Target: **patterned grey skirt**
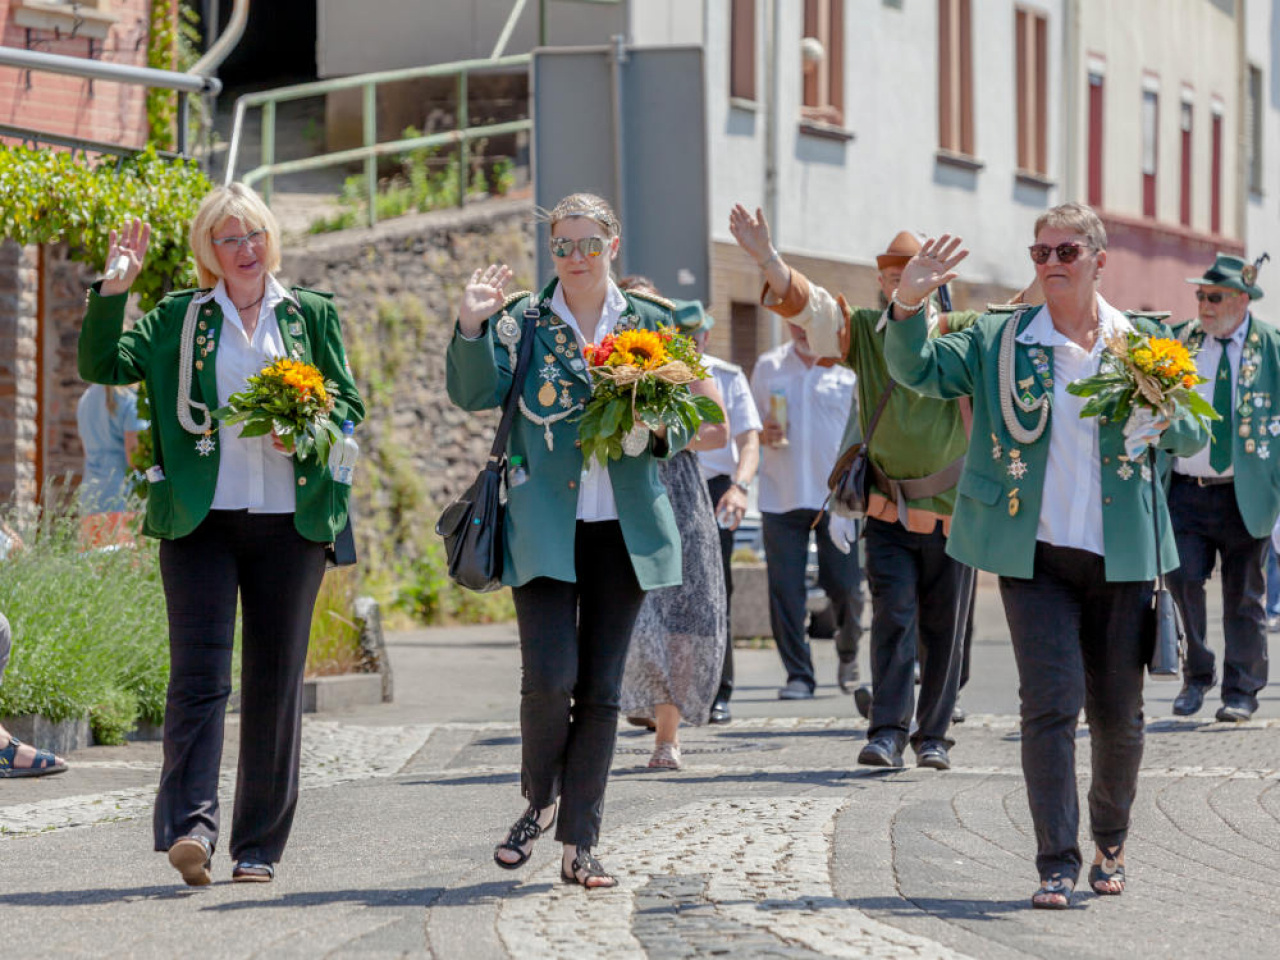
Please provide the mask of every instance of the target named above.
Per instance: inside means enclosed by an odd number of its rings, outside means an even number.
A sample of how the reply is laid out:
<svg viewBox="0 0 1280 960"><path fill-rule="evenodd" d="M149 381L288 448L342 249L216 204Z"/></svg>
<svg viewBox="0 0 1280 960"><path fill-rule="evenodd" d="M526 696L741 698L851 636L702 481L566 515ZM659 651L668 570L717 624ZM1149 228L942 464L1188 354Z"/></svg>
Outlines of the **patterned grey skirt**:
<svg viewBox="0 0 1280 960"><path fill-rule="evenodd" d="M720 682L726 636L726 598L718 531L708 490L693 452L683 451L659 466L682 538L683 584L648 592L632 633L621 694L621 711L628 716L653 718L655 704L674 703L685 721L697 725L705 723Z"/></svg>

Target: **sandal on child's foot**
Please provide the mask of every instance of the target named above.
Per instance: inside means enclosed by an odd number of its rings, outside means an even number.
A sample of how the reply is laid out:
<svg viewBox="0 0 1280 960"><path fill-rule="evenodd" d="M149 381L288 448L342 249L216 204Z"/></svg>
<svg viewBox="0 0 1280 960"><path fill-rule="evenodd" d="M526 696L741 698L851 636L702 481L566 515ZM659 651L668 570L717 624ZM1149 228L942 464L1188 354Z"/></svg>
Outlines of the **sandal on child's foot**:
<svg viewBox="0 0 1280 960"><path fill-rule="evenodd" d="M1036 908L1060 910L1067 909L1071 906L1071 899L1075 884L1073 880L1060 874L1056 874L1044 880L1031 898L1032 906Z"/></svg>
<svg viewBox="0 0 1280 960"><path fill-rule="evenodd" d="M539 810L531 805L511 828L505 840L494 848L494 861L500 868L514 870L524 865L531 856L533 843L537 839L553 825L555 820L555 811L553 807L551 820L543 826L539 819ZM505 860L499 854L504 850L514 852L518 858L513 860Z"/></svg>
<svg viewBox="0 0 1280 960"><path fill-rule="evenodd" d="M590 852L588 847L576 846L576 854L567 871L562 860L562 882L569 884L578 884L588 889L600 889L616 887L618 883L617 879L606 872L602 865Z"/></svg>
<svg viewBox="0 0 1280 960"><path fill-rule="evenodd" d="M1111 896L1123 894L1125 887L1125 866L1117 861L1123 847L1122 845L1112 848L1098 847L1104 859L1101 863L1092 865L1089 870L1088 879L1091 889L1099 896Z"/></svg>

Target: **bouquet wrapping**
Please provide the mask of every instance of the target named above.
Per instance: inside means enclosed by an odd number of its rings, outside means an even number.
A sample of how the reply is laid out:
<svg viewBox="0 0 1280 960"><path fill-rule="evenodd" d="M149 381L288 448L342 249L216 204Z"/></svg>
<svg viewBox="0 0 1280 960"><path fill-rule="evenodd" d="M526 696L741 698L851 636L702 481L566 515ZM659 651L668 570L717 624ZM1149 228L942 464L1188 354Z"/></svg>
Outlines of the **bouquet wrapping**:
<svg viewBox="0 0 1280 960"><path fill-rule="evenodd" d="M319 368L297 360L282 358L271 363L258 374L248 378L248 389L230 396L226 404L211 414L224 426L243 424L240 436L244 438L264 436L274 431L288 450L302 460L314 455L320 463L326 463L331 443L341 436L331 416L338 384L325 379Z"/></svg>
<svg viewBox="0 0 1280 960"><path fill-rule="evenodd" d="M1081 417L1104 415L1131 425L1134 417L1153 421L1174 420L1190 414L1203 422L1221 419L1214 408L1196 392L1195 386L1207 381L1198 374L1193 355L1178 339L1153 337L1134 331L1107 335L1098 373L1067 385L1069 394L1090 398L1081 411Z"/></svg>
<svg viewBox="0 0 1280 960"><path fill-rule="evenodd" d="M589 344L583 352L594 390L578 423L584 460L594 457L602 464L625 455L636 456L648 447L649 432L659 427L683 427L692 435L703 422L723 423L724 413L711 398L692 394L687 385L708 376L696 346L690 338L663 327L660 331L629 329L605 336L599 344Z"/></svg>

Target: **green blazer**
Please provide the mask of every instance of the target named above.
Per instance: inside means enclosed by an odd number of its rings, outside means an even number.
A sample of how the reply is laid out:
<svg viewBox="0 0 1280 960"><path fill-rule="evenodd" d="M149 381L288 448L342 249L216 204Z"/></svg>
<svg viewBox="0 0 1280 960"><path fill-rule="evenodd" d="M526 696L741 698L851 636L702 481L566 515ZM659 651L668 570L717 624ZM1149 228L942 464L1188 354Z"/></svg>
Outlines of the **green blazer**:
<svg viewBox="0 0 1280 960"><path fill-rule="evenodd" d="M949 554L962 562L1006 577L1031 578L1034 574L1034 555L1054 413L1050 413L1046 430L1037 442L1025 447L1016 444L1004 425L998 389L998 358L1002 333L1007 322L1017 322L1021 334L1037 311L1029 308L1012 315L1006 311L987 313L971 328L928 340L923 310L905 321L889 323L886 341L886 358L893 377L927 396L946 398L973 396L973 426L970 452L957 488L959 494L947 547ZM1123 424L1100 418L1099 443L1106 579L1110 581L1145 581L1157 576L1152 511L1156 509L1161 531L1160 571L1167 572L1179 564L1162 487L1153 508L1149 468L1128 463L1124 453ZM1014 381L1034 399L1053 392L1053 351L1016 343ZM1160 448L1179 457L1192 454L1207 442L1208 430L1192 417L1175 422L1161 437ZM1152 334L1170 336L1168 329L1152 320L1129 314L1134 327ZM1036 419L1015 408L1014 413L1026 429L1034 428ZM1039 372L1031 355L1033 351L1043 357Z"/></svg>
<svg viewBox="0 0 1280 960"><path fill-rule="evenodd" d="M506 450L524 458L529 480L509 490L504 525L503 584L519 586L538 576L576 582L574 547L579 482L585 466L577 437L577 411L549 426L552 442L549 449L544 428L518 410ZM509 296L503 309L486 320L477 339L467 340L456 327L446 357L447 389L451 400L463 410L478 411L502 406L513 379L508 349L498 340L494 327L504 312L521 324L526 307L539 311L531 365L522 390L526 408L536 416L555 415L590 399L591 384L573 332L550 309L555 280L536 295L525 291ZM681 450L690 438L685 431L669 428L666 442L655 441L639 456L610 461L608 470L623 536L640 586L648 590L682 583L681 539L657 462ZM675 325L666 301L625 292L628 305L618 323L648 329Z"/></svg>
<svg viewBox="0 0 1280 960"><path fill-rule="evenodd" d="M1249 326L1238 372L1231 434L1233 438L1232 459L1236 481L1233 485L1240 513L1250 534L1257 538L1269 537L1280 511L1280 331L1250 314L1245 321ZM1177 334L1194 353L1202 346L1206 335L1197 318L1175 327Z"/></svg>
<svg viewBox="0 0 1280 960"><path fill-rule="evenodd" d="M88 305L78 344L78 366L82 379L107 385L146 381L151 409L151 425L156 464L163 469L164 479L150 482L143 533L162 539L176 539L190 533L207 517L215 490L221 448L215 432L211 451L202 455L196 445L200 438L187 432L177 420L180 334L190 300L201 291L185 290L170 294L125 333L123 327L127 294L101 297L96 283L88 295ZM339 386L332 419L361 422L365 411L346 359L339 320L330 294L295 287L292 291L302 309L285 300L275 309L286 353L314 365ZM296 487L295 528L307 540L330 543L346 523L350 485L334 483L327 466L309 457L304 463L293 458ZM204 357L197 349L190 396L213 410L219 405L216 383L216 350ZM221 341L222 310L213 300L200 307L200 332Z"/></svg>

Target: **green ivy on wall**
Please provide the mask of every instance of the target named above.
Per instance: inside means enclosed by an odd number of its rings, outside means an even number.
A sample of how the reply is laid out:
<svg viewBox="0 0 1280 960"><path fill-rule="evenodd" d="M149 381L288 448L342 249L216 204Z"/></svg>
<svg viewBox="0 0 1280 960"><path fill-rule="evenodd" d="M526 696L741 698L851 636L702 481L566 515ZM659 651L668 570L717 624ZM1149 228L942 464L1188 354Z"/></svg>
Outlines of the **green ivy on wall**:
<svg viewBox="0 0 1280 960"><path fill-rule="evenodd" d="M189 251L186 232L200 202L213 185L193 162L161 160L152 146L130 159L105 158L93 165L64 151L0 145L0 223L4 224L4 237L20 244L67 242L74 259L102 269L108 250L109 230L136 216L153 226L145 268L132 288L143 311L151 309L170 288L193 285L194 267Z"/></svg>
<svg viewBox="0 0 1280 960"><path fill-rule="evenodd" d="M198 60L200 39L198 11L175 0L153 0L150 12L146 66L157 69L185 72ZM148 142L156 145L159 150L176 150L177 93L161 88L147 88L146 109L148 128ZM192 98L193 113L198 115L203 108L199 98Z"/></svg>

